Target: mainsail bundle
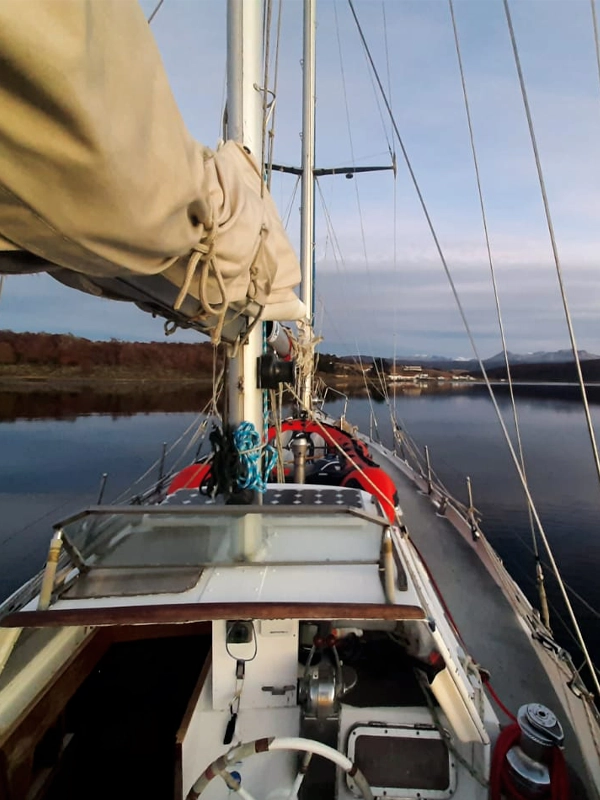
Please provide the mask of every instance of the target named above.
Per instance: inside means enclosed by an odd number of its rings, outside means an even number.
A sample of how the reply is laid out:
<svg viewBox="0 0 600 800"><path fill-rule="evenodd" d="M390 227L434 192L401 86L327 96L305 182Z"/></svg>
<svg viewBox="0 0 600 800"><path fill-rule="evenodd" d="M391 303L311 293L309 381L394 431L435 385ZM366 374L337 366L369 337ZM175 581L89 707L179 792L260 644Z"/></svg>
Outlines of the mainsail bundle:
<svg viewBox="0 0 600 800"><path fill-rule="evenodd" d="M235 338L252 318L291 320L304 317L304 307L293 291L301 279L298 262L268 191L264 187L260 167L248 151L230 140L214 152L194 140L187 130L170 89L156 45L137 0L77 0L68 4L30 0L25 14L19 0L9 0L0 6L0 47L3 60L0 87L0 273L46 271L65 285L100 296L132 301L179 324L195 326L212 333L214 339Z"/></svg>

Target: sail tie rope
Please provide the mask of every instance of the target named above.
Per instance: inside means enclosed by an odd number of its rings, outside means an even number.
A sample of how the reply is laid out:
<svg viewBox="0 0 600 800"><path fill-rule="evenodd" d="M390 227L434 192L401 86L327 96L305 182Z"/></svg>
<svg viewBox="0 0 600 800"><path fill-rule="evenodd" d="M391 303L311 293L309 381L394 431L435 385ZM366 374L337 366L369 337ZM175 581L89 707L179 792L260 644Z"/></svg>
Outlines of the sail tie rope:
<svg viewBox="0 0 600 800"><path fill-rule="evenodd" d="M221 336L230 302L225 282L221 273L216 264L215 255L216 226L201 225L204 232L199 241L192 249L186 268L185 278L173 306L174 310L179 310L188 292L193 279L199 269L198 298L202 311L191 317L192 321L203 321L212 316L216 317L216 324L210 332L212 344L219 345ZM247 303L234 317L232 321L246 313L251 302L257 302L259 269L257 262L263 247L267 230L263 224L260 231L259 244L253 260L248 270L249 281L246 293ZM220 304L214 305L208 300L208 281L211 274L213 275L220 293ZM256 319L262 314L262 307Z"/></svg>
<svg viewBox="0 0 600 800"><path fill-rule="evenodd" d="M214 245L215 233L214 228L210 228L210 233L206 235L207 228L203 225L200 225L203 231L204 241L202 235L198 244L194 246L187 264L185 278L181 288L173 306L176 311L180 308L187 294L199 263L213 257L214 253Z"/></svg>
<svg viewBox="0 0 600 800"><path fill-rule="evenodd" d="M216 226L201 225L203 232L199 242L192 249L186 268L185 278L173 306L175 310L179 310L188 292L193 279L199 269L200 270L198 296L202 311L192 319L200 320L213 315L218 319L215 326L211 333L211 339L215 345L220 342L221 334L229 304L227 290L221 273L217 267L214 259L216 234ZM212 272L222 299L218 306L212 305L208 299L208 279Z"/></svg>

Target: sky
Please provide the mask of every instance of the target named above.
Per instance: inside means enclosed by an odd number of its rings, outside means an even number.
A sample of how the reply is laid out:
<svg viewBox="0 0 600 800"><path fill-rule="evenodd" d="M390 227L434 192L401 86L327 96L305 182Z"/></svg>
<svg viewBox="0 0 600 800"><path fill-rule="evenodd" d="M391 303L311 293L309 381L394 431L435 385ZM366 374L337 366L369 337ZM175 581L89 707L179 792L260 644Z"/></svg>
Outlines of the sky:
<svg viewBox="0 0 600 800"><path fill-rule="evenodd" d="M377 92L346 0L322 0L318 3L317 68L317 167L389 165L391 147L397 153L397 178L390 172L320 179L316 194L316 328L324 337L322 352L392 355L425 354L470 357L473 353L399 147ZM400 133L481 355L485 357L500 351L500 340L448 0L355 0L355 7L391 103ZM500 0L455 0L454 5L492 252L509 351L563 350L569 343L550 240L503 7ZM600 84L590 0L511 0L510 5L578 348L600 354L600 193ZM165 0L152 25L177 102L192 134L206 146L217 145L225 93L225 0ZM102 300L66 289L46 276L7 277L0 300L0 328L65 332L99 339L162 340L162 323L130 305ZM283 0L281 50L276 101L275 162L296 165L300 164L302 10L300 0ZM293 242L297 245L299 193L294 196L294 177L275 176L272 191ZM197 342L198 334L182 333L174 338ZM142 0L142 8L149 15L156 0Z"/></svg>

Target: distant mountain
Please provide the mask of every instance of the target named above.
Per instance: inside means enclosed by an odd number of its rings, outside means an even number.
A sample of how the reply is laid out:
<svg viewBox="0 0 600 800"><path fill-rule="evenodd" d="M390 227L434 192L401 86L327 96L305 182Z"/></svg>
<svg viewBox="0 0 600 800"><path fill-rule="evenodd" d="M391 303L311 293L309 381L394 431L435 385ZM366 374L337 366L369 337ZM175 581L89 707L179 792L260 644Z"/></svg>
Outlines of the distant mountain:
<svg viewBox="0 0 600 800"><path fill-rule="evenodd" d="M508 352L509 365L526 364L559 364L572 363L574 359L572 350L561 350L552 352L539 351L523 354L519 354ZM503 353L499 353L489 358L484 360L484 367L491 368L505 366L505 358ZM584 350L579 350L578 353L580 361L595 360L600 359L600 356L588 352Z"/></svg>
<svg viewBox="0 0 600 800"><path fill-rule="evenodd" d="M469 372L480 370L477 360L460 357L453 358L437 355L417 354L396 356L396 363L408 366L421 366L445 371L454 370L460 370ZM539 351L522 354L507 352L510 366L529 365L547 365L570 364L574 362L572 350L560 350L558 351ZM483 361L486 370L505 367L504 353L499 353ZM340 361L348 363L355 363L372 364L374 356L364 356L353 355L340 357ZM600 356L584 350L578 350L579 357L582 362L600 360ZM392 358L388 356L383 359L390 362Z"/></svg>

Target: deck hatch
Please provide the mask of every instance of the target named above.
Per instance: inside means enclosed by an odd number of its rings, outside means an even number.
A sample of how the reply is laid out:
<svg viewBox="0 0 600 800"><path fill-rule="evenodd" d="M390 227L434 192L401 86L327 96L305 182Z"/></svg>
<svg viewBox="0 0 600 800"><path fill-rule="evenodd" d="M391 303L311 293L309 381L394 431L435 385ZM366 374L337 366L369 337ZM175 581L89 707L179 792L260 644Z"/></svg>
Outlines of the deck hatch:
<svg viewBox="0 0 600 800"><path fill-rule="evenodd" d="M374 795L401 798L421 798L426 791L427 798L441 800L452 796L456 787L456 771L447 747L438 731L434 727L414 726L388 726L358 725L350 731L348 739L348 756L364 774ZM357 789L351 777L347 776L348 787L356 794Z"/></svg>
<svg viewBox="0 0 600 800"><path fill-rule="evenodd" d="M65 521L60 529L63 544L75 566L88 570L115 568L144 569L184 568L197 569L210 565L233 565L243 563L325 563L338 559L341 552L347 562L376 563L379 557L383 520L365 511L360 491L346 489L302 490L282 487L268 492L264 505L238 507L209 502L210 498L189 490L180 490L165 504L147 507L98 507L89 509Z"/></svg>

